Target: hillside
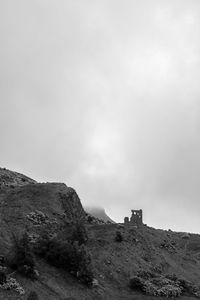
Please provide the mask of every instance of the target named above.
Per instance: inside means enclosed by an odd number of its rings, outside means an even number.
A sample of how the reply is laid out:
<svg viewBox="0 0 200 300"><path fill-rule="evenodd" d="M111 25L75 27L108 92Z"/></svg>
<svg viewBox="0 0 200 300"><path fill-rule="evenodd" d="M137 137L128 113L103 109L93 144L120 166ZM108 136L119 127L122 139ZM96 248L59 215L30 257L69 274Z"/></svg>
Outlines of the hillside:
<svg viewBox="0 0 200 300"><path fill-rule="evenodd" d="M32 184L36 183L36 181L22 174L15 172L9 170L5 168L0 168L0 189L1 189L5 187L11 187L11 188L15 186L23 186L27 184Z"/></svg>
<svg viewBox="0 0 200 300"><path fill-rule="evenodd" d="M7 260L14 250L13 245L13 234L20 237L26 231L33 249L37 246L37 242L44 233L51 236L50 242L56 239L66 247L64 240L70 236L74 225L78 222L85 226L88 239L84 248L91 256L91 263L93 275L95 279L92 286L87 286L80 282L74 273L66 271L62 266L62 260L60 267L56 267L43 257L34 254L36 267L38 274L37 279L33 280L23 275L18 271L13 271L10 265L6 266L6 274L12 273L11 277L16 279L26 293L21 295L13 288L6 290L0 287L0 300L26 299L30 291L36 291L40 300L71 300L99 300L104 299L123 300L146 300L167 299L163 297L156 297L146 294L135 288L131 289L129 285L130 278L141 276L149 276L156 280L168 281L167 287L171 288L172 280L167 278L177 278L176 285L181 281L185 283L190 282L192 287L200 285L200 235L175 232L155 229L144 225L139 228L123 224L89 223L79 198L75 190L61 183L37 183L29 179L26 185L21 183L20 179L22 175L14 172L8 171L10 182L16 181L14 187L4 183L4 187L0 191L0 254ZM178 299L196 299L194 291L192 297L188 287ZM117 231L121 238L116 240ZM4 267L0 266L0 275Z"/></svg>

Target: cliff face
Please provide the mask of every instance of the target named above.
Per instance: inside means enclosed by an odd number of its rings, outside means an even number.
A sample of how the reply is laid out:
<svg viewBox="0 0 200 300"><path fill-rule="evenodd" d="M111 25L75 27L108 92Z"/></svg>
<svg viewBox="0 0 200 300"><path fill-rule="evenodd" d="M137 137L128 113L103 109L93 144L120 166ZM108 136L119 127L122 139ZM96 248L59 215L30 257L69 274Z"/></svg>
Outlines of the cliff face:
<svg viewBox="0 0 200 300"><path fill-rule="evenodd" d="M31 230L36 231L40 230L40 227L56 228L60 226L64 221L70 223L78 221L86 216L79 198L75 190L62 183L37 183L35 181L20 174L6 170L1 170L1 174L0 179L2 179L3 183L0 190L0 226L1 230L0 235L0 251L4 253L9 249L12 242L12 233L17 233L22 231L31 229Z"/></svg>

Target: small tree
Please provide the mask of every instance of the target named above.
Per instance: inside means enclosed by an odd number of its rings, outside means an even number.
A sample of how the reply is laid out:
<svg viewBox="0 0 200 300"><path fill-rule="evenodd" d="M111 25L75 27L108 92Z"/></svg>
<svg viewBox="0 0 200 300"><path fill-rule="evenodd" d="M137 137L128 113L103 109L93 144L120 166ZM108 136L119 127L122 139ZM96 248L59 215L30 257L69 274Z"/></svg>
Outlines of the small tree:
<svg viewBox="0 0 200 300"><path fill-rule="evenodd" d="M32 252L29 245L29 242L27 233L24 233L22 237L23 238L18 239L17 237L14 237L14 255L11 261L11 267L12 267L24 275L31 278L35 278L35 260Z"/></svg>
<svg viewBox="0 0 200 300"><path fill-rule="evenodd" d="M85 227L83 223L77 223L77 225L76 223L72 234L71 239L72 242L77 241L79 245L86 244L86 243L88 240L88 235Z"/></svg>
<svg viewBox="0 0 200 300"><path fill-rule="evenodd" d="M35 244L34 246L33 244L33 250L35 254L40 256L43 257L48 253L49 249L51 246L51 240L48 234L46 232L42 234L41 235L38 240Z"/></svg>
<svg viewBox="0 0 200 300"><path fill-rule="evenodd" d="M116 231L115 240L117 242L122 242L123 238L123 237L120 231Z"/></svg>
<svg viewBox="0 0 200 300"><path fill-rule="evenodd" d="M88 215L87 219L88 223L92 224L90 223L92 223L94 218L90 215Z"/></svg>
<svg viewBox="0 0 200 300"><path fill-rule="evenodd" d="M93 272L92 269L91 257L85 246L86 245L81 245L81 246L78 253L79 261L77 276L80 280L80 281L86 285L91 285L94 278Z"/></svg>

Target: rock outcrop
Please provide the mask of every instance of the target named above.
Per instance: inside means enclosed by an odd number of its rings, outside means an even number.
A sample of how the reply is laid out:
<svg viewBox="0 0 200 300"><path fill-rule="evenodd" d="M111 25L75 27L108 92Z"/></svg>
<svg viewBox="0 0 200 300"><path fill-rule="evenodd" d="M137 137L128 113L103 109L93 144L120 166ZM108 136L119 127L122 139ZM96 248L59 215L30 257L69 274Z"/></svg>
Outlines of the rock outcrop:
<svg viewBox="0 0 200 300"><path fill-rule="evenodd" d="M12 234L31 228L31 231L38 231L40 226L57 226L65 221L65 224L69 223L73 223L85 218L85 213L79 198L75 190L70 187L68 187L63 183L38 183L35 181L20 174L7 170L1 169L1 175L0 180L2 179L3 183L0 192L0 225L1 229L0 236L0 253L6 252L9 249L12 242Z"/></svg>

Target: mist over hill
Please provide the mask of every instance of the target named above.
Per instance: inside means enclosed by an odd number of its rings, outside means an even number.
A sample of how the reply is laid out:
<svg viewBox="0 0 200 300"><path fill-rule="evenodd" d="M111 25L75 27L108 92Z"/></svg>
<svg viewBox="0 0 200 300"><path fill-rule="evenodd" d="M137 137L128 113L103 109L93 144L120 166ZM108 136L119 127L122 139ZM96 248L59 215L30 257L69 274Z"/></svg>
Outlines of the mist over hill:
<svg viewBox="0 0 200 300"><path fill-rule="evenodd" d="M96 206L84 206L84 210L88 213L99 219L100 219L106 222L108 221L112 223L115 223L106 213L105 209L99 206L100 207Z"/></svg>

